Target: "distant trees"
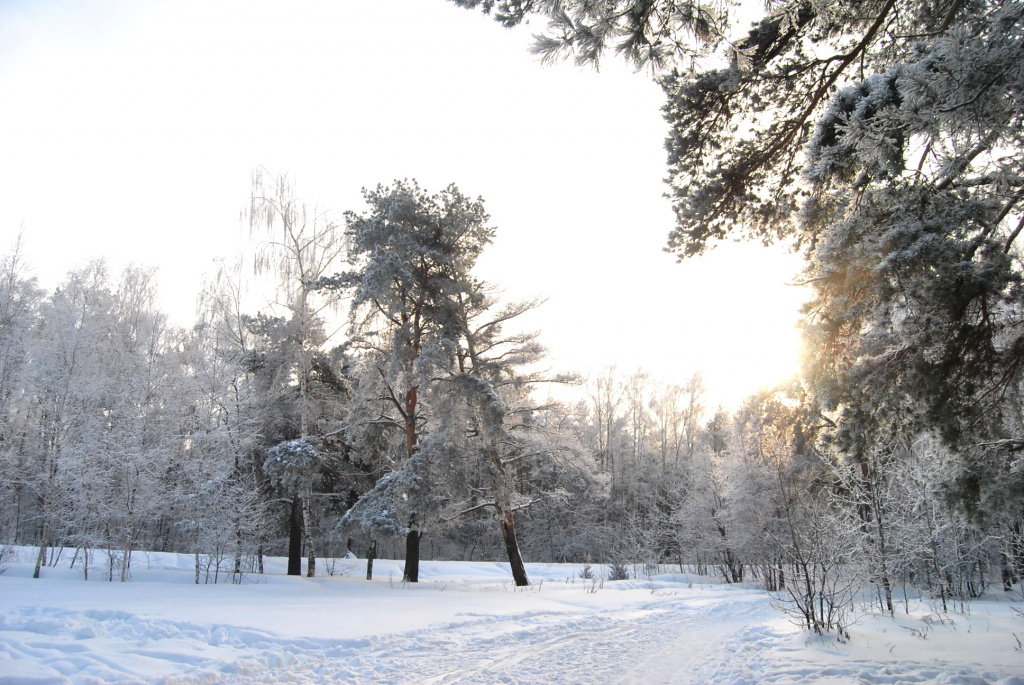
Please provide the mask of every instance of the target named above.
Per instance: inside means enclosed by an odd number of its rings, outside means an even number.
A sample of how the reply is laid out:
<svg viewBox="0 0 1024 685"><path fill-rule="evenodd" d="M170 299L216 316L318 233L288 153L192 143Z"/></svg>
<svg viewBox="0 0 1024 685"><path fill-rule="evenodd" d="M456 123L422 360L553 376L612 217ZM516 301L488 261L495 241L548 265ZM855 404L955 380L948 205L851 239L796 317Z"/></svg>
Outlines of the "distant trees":
<svg viewBox="0 0 1024 685"><path fill-rule="evenodd" d="M279 196L263 198L264 182L257 177L251 217L282 231L282 240L261 246L261 266L276 265L289 290L284 298L289 317L244 314L239 274L224 268L202 294L196 325L188 331L171 328L157 308L154 272L131 266L114 282L103 262L94 262L74 272L46 299L23 274L17 247L5 259L0 294L0 410L0 456L6 469L0 509L5 540L39 544L36 574L69 544L86 577L103 552L108 577L129 580L133 552L140 547L195 551L197 583L204 566L215 580L223 561L237 580L245 570L261 570L263 546L278 540L268 515L278 487L297 499L314 573L313 513L332 506L330 499L314 508L309 501L320 496L312 484L339 478L331 469L345 451L337 433L347 397L343 356L323 351L323 330L308 287L310 260L324 260L325 242L320 231L315 245L306 244L300 204L288 196L289 186L279 178ZM315 469L304 463L288 470L282 457L265 468L268 450L284 443L277 456L304 433L316 450Z"/></svg>
<svg viewBox="0 0 1024 685"><path fill-rule="evenodd" d="M132 553L137 547L145 521L153 520L167 505L164 490L167 463L172 461L182 408L174 399L171 348L175 336L153 307L153 273L132 267L126 269L115 291L103 263L95 262L70 274L67 280L40 309L27 359L19 406L24 420L16 444L21 452L20 467L11 474L24 485L16 492L20 513L24 494L35 500L30 509L39 546L35 575L46 562L47 546L70 543L82 550L85 565L91 548L106 547L109 574L128 579Z"/></svg>

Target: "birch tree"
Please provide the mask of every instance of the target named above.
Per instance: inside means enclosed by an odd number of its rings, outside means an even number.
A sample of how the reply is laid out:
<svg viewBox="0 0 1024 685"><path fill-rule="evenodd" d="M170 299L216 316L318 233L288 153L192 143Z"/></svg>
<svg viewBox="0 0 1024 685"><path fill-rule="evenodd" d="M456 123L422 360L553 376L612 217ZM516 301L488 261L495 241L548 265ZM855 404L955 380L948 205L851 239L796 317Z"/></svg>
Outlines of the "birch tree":
<svg viewBox="0 0 1024 685"><path fill-rule="evenodd" d="M100 454L104 417L104 401L114 394L98 354L105 349L112 315L112 295L109 289L106 265L96 262L73 272L43 306L31 368L31 383L35 387L33 412L35 427L33 443L27 447L35 463L28 483L36 500L38 553L33 576L38 578L45 562L47 548L61 539L61 526L70 523L83 537L95 532L97 542L105 541L102 526L96 509L104 493L97 470L89 462L91 455Z"/></svg>
<svg viewBox="0 0 1024 685"><path fill-rule="evenodd" d="M30 422L29 394L24 391L29 384L30 353L34 340L34 331L43 297L34 278L30 277L28 267L21 252L20 237L0 261L0 467L6 475L0 488L3 499L0 527L6 544L20 540L23 530L27 479L27 458L24 447L29 438Z"/></svg>
<svg viewBox="0 0 1024 685"><path fill-rule="evenodd" d="M296 196L294 186L286 176L268 177L261 169L253 173L252 191L249 208L243 213L252 232L266 238L258 246L255 265L257 273L270 272L277 278L279 305L288 313L279 330L282 356L276 372L296 385L292 394L292 424L283 435L283 454L293 454L292 448L311 437L316 438L320 431L329 432L330 427L317 425L321 414L314 391L315 358L327 341L323 316L331 310L337 311L337 299L322 296L313 285L337 270L346 254L342 231L325 212L309 206ZM308 576L315 576L316 546L312 533L313 522L311 512L312 484L315 479L312 474L298 474L281 481L303 486L291 495L293 508L301 509ZM294 468L314 468L320 460L286 460ZM285 464L279 459L269 463ZM272 323L269 317L261 322Z"/></svg>

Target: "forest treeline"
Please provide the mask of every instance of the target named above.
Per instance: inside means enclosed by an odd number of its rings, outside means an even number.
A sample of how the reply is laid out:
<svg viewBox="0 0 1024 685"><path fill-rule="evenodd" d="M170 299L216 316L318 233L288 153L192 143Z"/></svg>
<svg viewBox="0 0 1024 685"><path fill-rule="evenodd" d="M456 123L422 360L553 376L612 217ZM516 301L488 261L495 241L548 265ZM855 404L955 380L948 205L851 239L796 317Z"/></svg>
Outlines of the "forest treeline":
<svg viewBox="0 0 1024 685"><path fill-rule="evenodd" d="M596 65L609 54L649 71L665 93L669 194L677 217L668 248L684 260L734 238L787 243L806 259L801 281L812 291L801 321L807 351L799 380L745 399L732 411L706 406L700 376L677 388L640 373L600 372L578 387L578 402L553 402L545 388L575 379L544 371L542 340L519 325L537 302L502 302L495 287L473 277L473 266L494 235L482 203L451 187L431 194L409 180L364 191L365 206L336 220L305 205L285 179L256 173L245 219L257 240L256 270L278 286L274 311L247 312L239 272L227 267L205 287L195 326L177 330L155 309L153 273L134 267L115 278L98 262L74 271L52 294L40 291L14 250L5 258L0 289L0 528L4 541L39 546L37 570L57 546L113 578L130 578L131 551L149 547L195 553L197 582L205 568L234 574L258 572L262 554L289 554L291 572L319 573L315 561L344 552L405 554L407 580L417 580L419 554L451 559L507 558L517 585L529 583L523 560L689 565L732 581L760 581L812 630L843 629L854 594L870 588L881 611L893 612L923 592L945 608L978 596L993 582L1011 590L1024 571L1024 288L1018 239L1024 227L1024 6L1019 0L859 0L841 3L795 0L770 4L738 32L729 6L679 0L452 0L513 27L535 16L548 23L535 44L540 56ZM344 321L341 338L326 335L333 321Z"/></svg>
<svg viewBox="0 0 1024 685"><path fill-rule="evenodd" d="M482 204L451 187L432 195L408 180L365 192L367 210L346 213L341 225L308 209L285 178L256 173L246 216L256 238L256 269L277 285L278 312L246 312L241 266L222 268L201 293L195 325L175 328L157 308L155 272L135 265L114 276L100 260L75 269L50 293L39 288L15 248L3 258L0 288L0 456L3 472L0 529L5 544L38 545L37 571L63 549L74 555L82 573L128 581L137 549L195 554L197 582L260 573L263 555L288 555L290 573L334 572L317 564L344 554L406 556L406 579L416 581L419 554L441 559L509 559L517 584L529 583L522 560L612 563L637 573L666 564L786 593L812 627L841 625L843 610L862 587L874 587L885 611L925 591L949 603L978 597L993 580L1012 587L1024 564L1020 509L998 501L970 503L955 465L966 458L1003 463L985 488L996 493L1016 472L1019 441L1003 440L957 452L930 431L899 431L871 445L863 458L851 459L834 439L837 426L797 381L747 398L734 411L708 406L700 374L681 385L664 384L644 373L605 369L584 380L545 372L538 334L515 330L516 319L539 303L500 303L495 288L472 277L472 265L494 234ZM550 400L549 383L572 385L574 401ZM325 330L341 321L345 332L328 346Z"/></svg>

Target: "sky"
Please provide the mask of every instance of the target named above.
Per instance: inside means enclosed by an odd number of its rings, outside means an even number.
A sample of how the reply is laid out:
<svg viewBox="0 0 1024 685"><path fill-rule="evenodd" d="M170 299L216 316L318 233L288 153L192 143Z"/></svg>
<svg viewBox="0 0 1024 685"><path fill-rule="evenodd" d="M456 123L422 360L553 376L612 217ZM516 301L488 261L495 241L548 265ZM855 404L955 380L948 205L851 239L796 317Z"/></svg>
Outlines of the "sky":
<svg viewBox="0 0 1024 685"><path fill-rule="evenodd" d="M217 260L252 250L238 215L248 199L253 168L291 176L302 199L341 221L344 210L363 210L360 189L412 177L430 191L455 183L467 195L483 197L498 235L478 264L477 275L502 287L509 299L548 298L523 324L540 332L554 369L583 372L613 366L626 374L640 367L661 382L680 383L700 369L714 401L732 401L789 375L796 369L798 337L794 327L805 292L790 284L800 267L798 257L754 244L727 244L703 258L682 263L663 250L674 219L662 179L667 174L661 90L646 75L607 59L599 72L570 64L542 65L528 50L534 25L511 31L443 0L151 1L8 0L0 6L0 250L6 253L20 232L33 273L48 290L89 259L105 257L114 273L130 263L157 267L164 308L176 324L191 322L197 291Z"/></svg>

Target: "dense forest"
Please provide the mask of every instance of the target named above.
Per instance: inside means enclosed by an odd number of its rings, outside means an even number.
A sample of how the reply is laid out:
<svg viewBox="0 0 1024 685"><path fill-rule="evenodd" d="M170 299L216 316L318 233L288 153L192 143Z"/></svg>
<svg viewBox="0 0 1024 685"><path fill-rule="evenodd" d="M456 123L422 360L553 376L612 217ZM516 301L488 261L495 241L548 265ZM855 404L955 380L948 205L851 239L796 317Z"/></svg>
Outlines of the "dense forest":
<svg viewBox="0 0 1024 685"><path fill-rule="evenodd" d="M197 580L260 573L263 555L288 555L290 573L333 573L330 560L350 551L363 558L404 555L406 580L417 581L419 558L508 559L517 586L529 584L524 560L608 563L620 575L672 563L736 582L759 581L812 630L843 629L855 594L869 588L885 613L922 592L955 609L996 583L1011 590L1024 572L1024 364L1024 295L1018 238L1024 223L1024 2L877 0L773 3L740 39L729 39L729 16L717 7L668 0L583 2L453 0L512 27L538 16L548 23L535 48L544 57L597 65L608 53L649 71L666 92L668 193L677 213L668 248L688 260L733 237L787 243L805 257L803 280L813 291L802 322L807 352L800 378L724 409L708 406L700 375L680 386L611 367L582 379L545 370L542 334L523 332L519 318L540 302L503 302L498 287L475 278L472 268L495 234L483 203L452 186L432 193L407 180L363 191L365 205L336 217L304 202L286 178L256 172L243 220L254 236L256 270L278 288L275 311L247 312L240 267L226 266L205 286L194 326L174 328L157 309L154 273L134 266L116 277L97 261L74 271L51 293L37 286L14 245L1 262L0 308L0 543L39 546L37 570L59 553L75 555L83 572L128 581L136 549L193 552ZM550 384L574 386L572 402L551 400Z"/></svg>

